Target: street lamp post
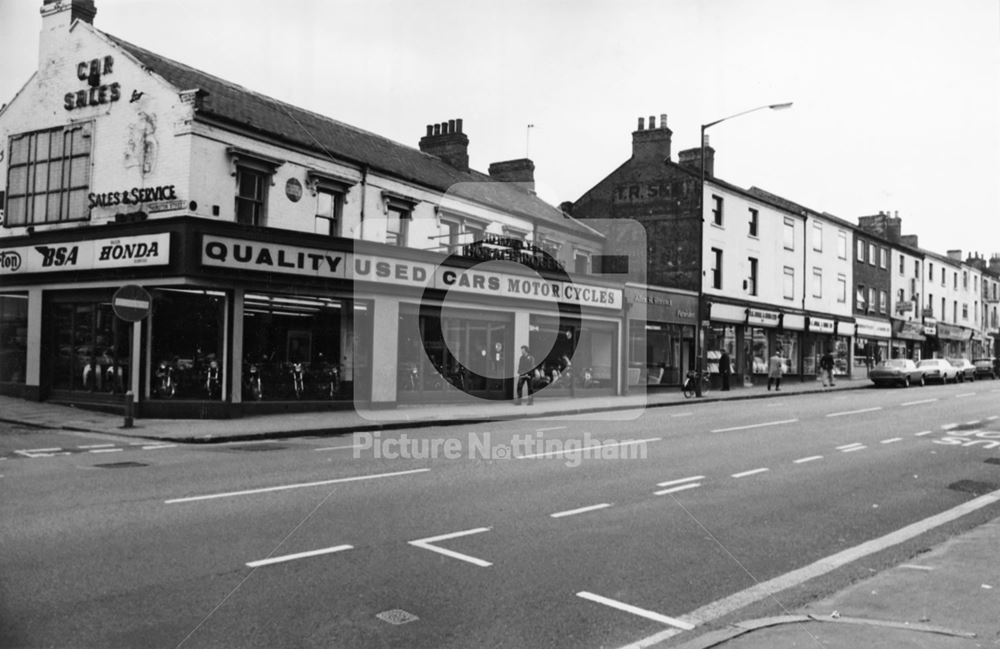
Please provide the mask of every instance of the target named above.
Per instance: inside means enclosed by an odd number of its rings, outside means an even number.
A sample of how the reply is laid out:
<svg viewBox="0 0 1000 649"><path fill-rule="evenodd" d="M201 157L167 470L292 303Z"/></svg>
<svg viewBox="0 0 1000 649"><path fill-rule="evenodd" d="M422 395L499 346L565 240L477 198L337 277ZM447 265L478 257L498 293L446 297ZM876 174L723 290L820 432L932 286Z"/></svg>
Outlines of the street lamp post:
<svg viewBox="0 0 1000 649"><path fill-rule="evenodd" d="M705 221L704 204L706 150L706 131L710 128L725 121L763 109L778 110L786 109L792 107L792 102L759 106L701 125L700 132L700 170L699 199L698 203L700 220L698 253L700 257L699 264L699 300L698 319L695 340L695 364L697 379L695 386L695 397L702 397L703 348L704 328L703 323L706 315L704 307L704 277L703 273L704 257L704 225Z"/></svg>

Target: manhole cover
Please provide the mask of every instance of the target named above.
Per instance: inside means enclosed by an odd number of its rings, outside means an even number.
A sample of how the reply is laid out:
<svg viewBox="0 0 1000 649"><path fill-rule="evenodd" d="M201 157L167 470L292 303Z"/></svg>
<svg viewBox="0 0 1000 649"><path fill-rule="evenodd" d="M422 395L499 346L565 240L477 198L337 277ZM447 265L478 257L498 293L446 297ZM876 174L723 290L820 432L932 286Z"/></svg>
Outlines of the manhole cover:
<svg viewBox="0 0 1000 649"><path fill-rule="evenodd" d="M990 458L985 460L985 463L992 464L1000 465L1000 458Z"/></svg>
<svg viewBox="0 0 1000 649"><path fill-rule="evenodd" d="M262 443L256 444L248 444L237 446L231 446L230 449L234 450L255 452L264 451L270 451L281 450L287 447L274 444Z"/></svg>
<svg viewBox="0 0 1000 649"><path fill-rule="evenodd" d="M400 625L420 619L417 616L405 611L401 609L392 609L376 614L376 617L384 621L394 625Z"/></svg>
<svg viewBox="0 0 1000 649"><path fill-rule="evenodd" d="M140 467L149 466L148 464L134 461L123 461L120 462L96 464L95 467L104 468L121 468Z"/></svg>
<svg viewBox="0 0 1000 649"><path fill-rule="evenodd" d="M957 491L971 494L975 496L983 495L997 490L1000 485L993 483L970 480L962 480L951 484L948 488Z"/></svg>

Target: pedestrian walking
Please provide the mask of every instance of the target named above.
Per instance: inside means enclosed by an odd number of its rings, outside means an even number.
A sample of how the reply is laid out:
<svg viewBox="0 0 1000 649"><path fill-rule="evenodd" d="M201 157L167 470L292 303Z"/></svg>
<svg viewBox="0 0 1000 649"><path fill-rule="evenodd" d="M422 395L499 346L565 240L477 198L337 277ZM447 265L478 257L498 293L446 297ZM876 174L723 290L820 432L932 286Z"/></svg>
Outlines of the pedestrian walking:
<svg viewBox="0 0 1000 649"><path fill-rule="evenodd" d="M521 346L521 355L518 362L518 378L516 390L516 395L515 405L521 405L522 393L522 386L527 385L527 405L533 405L533 397L534 389L533 380L534 378L535 360L527 346Z"/></svg>
<svg viewBox="0 0 1000 649"><path fill-rule="evenodd" d="M821 358L819 364L823 387L831 387L835 385L833 378L834 360L833 356L829 348Z"/></svg>
<svg viewBox="0 0 1000 649"><path fill-rule="evenodd" d="M770 357L769 362L768 385L768 391L771 390L773 384L776 392L781 390L780 386L783 369L783 360L781 354L781 350L779 349Z"/></svg>
<svg viewBox="0 0 1000 649"><path fill-rule="evenodd" d="M719 372L721 377L722 387L722 391L730 391L730 379L732 370L730 357L727 351L723 351L719 361Z"/></svg>

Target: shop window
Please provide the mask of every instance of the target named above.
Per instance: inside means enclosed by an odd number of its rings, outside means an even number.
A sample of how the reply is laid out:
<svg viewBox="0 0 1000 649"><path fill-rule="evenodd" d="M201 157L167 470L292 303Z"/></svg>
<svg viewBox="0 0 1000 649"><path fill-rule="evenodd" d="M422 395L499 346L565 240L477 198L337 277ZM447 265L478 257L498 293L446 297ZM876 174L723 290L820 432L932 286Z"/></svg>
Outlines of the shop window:
<svg viewBox="0 0 1000 649"><path fill-rule="evenodd" d="M155 399L193 399L220 400L226 395L223 386L227 384L225 375L226 367L224 355L225 308L226 302L225 296L222 292L191 289L158 289L153 292L154 300L151 321L151 373L150 396Z"/></svg>
<svg viewBox="0 0 1000 649"><path fill-rule="evenodd" d="M768 368L768 360L770 356L770 348L767 330L763 328L753 327L747 329L744 342L744 356L746 360L746 367L751 368L752 374L767 374Z"/></svg>
<svg viewBox="0 0 1000 649"><path fill-rule="evenodd" d="M794 250L795 244L794 219L785 217L784 219L783 230L783 245L786 250Z"/></svg>
<svg viewBox="0 0 1000 649"><path fill-rule="evenodd" d="M28 300L27 295L11 294L0 295L0 383L11 383L24 384L25 380L28 324L27 319L27 310Z"/></svg>
<svg viewBox="0 0 1000 649"><path fill-rule="evenodd" d="M784 267L783 280L783 297L786 299L794 299L795 295L795 275L794 268L786 266Z"/></svg>
<svg viewBox="0 0 1000 649"><path fill-rule="evenodd" d="M657 322L653 323L633 319L630 323L629 337L630 341L630 385L680 385L682 375L693 351L694 327ZM637 373L636 377L632 378L632 373Z"/></svg>
<svg viewBox="0 0 1000 649"><path fill-rule="evenodd" d="M569 392L571 382L574 393L592 391L612 391L617 387L616 374L617 363L616 324L585 319L581 319L578 326L565 324L556 318L539 315L531 315L529 323L529 346L539 366L544 394L558 395ZM570 375L564 375L567 359L571 365Z"/></svg>
<svg viewBox="0 0 1000 649"><path fill-rule="evenodd" d="M758 293L758 259L751 257L748 258L749 270L749 277L747 281L747 292L751 295L756 296Z"/></svg>
<svg viewBox="0 0 1000 649"><path fill-rule="evenodd" d="M799 334L794 332L786 332L782 333L777 333L775 337L776 346L782 352L783 372L787 374L797 374L799 370Z"/></svg>
<svg viewBox="0 0 1000 649"><path fill-rule="evenodd" d="M7 200L4 226L26 226L38 224L85 220L89 218L88 194L89 190L91 161L91 125L87 123L11 136L10 143L6 196Z"/></svg>
<svg viewBox="0 0 1000 649"><path fill-rule="evenodd" d="M317 296L264 293L247 293L244 299L242 385L243 401L332 400L347 400L364 396L357 391L367 385L370 375L371 325L368 304Z"/></svg>
<svg viewBox="0 0 1000 649"><path fill-rule="evenodd" d="M54 345L54 355L51 361L52 386L54 390L95 393L123 393L129 383L129 371L130 326L117 318L112 309L109 294L106 299L54 303L51 308L51 339Z"/></svg>
<svg viewBox="0 0 1000 649"><path fill-rule="evenodd" d="M708 360L707 371L713 374L719 374L719 365L723 352L728 354L730 361L730 368L733 373L738 373L737 363L735 327L717 325L706 329L706 356Z"/></svg>
<svg viewBox="0 0 1000 649"><path fill-rule="evenodd" d="M841 259L847 259L847 233L844 231L838 231L838 257Z"/></svg>
<svg viewBox="0 0 1000 649"><path fill-rule="evenodd" d="M750 237L758 237L759 217L759 211L754 208L749 208L749 229L748 233Z"/></svg>
<svg viewBox="0 0 1000 649"><path fill-rule="evenodd" d="M717 289L722 289L722 274L723 252L721 249L715 248L711 248L712 254L712 265L711 269L712 277L712 288Z"/></svg>
<svg viewBox="0 0 1000 649"><path fill-rule="evenodd" d="M723 226L723 197L716 195L712 195L713 207L712 211L713 217L713 224L717 226Z"/></svg>

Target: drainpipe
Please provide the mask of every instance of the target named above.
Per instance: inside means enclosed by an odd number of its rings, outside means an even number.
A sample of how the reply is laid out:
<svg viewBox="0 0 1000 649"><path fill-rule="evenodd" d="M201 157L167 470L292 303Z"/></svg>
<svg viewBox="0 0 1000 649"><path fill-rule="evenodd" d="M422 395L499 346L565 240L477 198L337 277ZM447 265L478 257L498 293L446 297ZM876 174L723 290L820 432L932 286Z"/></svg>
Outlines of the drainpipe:
<svg viewBox="0 0 1000 649"><path fill-rule="evenodd" d="M364 240L364 226L365 222L367 178L369 169L369 165L367 163L362 166L361 191L360 227L359 239Z"/></svg>
<svg viewBox="0 0 1000 649"><path fill-rule="evenodd" d="M809 232L809 218L807 214L803 221L803 279L802 284L803 288L802 297L802 311L806 312L806 292L810 276L807 257ZM800 382L805 383L804 371L804 358L800 360ZM808 334L808 327L804 327L803 338L801 342L800 349L805 349L805 338Z"/></svg>

